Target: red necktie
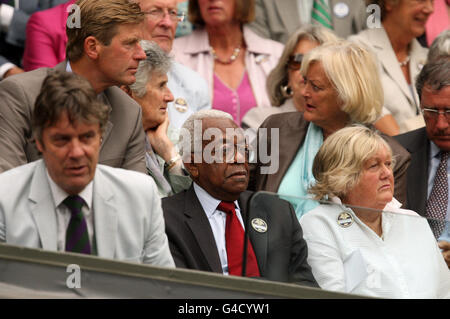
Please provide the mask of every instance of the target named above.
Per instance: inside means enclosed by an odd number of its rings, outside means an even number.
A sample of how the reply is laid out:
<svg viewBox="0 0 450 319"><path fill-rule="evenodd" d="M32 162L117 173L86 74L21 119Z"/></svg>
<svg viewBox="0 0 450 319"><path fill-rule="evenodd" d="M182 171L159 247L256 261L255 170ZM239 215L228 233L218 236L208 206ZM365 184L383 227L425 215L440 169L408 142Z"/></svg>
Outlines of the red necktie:
<svg viewBox="0 0 450 319"><path fill-rule="evenodd" d="M244 245L244 231L242 226L236 215L235 207L233 202L225 202L223 201L219 204L217 209L226 213L227 214L226 221L225 235L228 264L228 270L230 275L242 276L242 261ZM260 275L255 254L250 242L249 240L247 247L247 257L246 276L251 277L259 277Z"/></svg>

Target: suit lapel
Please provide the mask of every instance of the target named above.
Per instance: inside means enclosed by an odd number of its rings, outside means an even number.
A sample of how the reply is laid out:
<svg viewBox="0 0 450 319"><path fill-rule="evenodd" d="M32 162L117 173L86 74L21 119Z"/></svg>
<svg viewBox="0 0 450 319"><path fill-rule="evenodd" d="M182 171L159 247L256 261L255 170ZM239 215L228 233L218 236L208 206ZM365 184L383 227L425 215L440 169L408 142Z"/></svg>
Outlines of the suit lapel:
<svg viewBox="0 0 450 319"><path fill-rule="evenodd" d="M298 27L300 18L298 14L298 7L297 0L279 0L275 2L278 13L281 18L281 20L290 35Z"/></svg>
<svg viewBox="0 0 450 319"><path fill-rule="evenodd" d="M373 29L368 33L369 37L369 40L377 50L378 59L387 75L393 79L396 84L406 97L413 106L414 104L411 98L411 93L409 89L403 74L401 70L398 66L398 61L385 30L382 28L377 29Z"/></svg>
<svg viewBox="0 0 450 319"><path fill-rule="evenodd" d="M56 212L53 201L53 197L50 188L46 174L44 161L42 159L36 166L34 174L31 182L29 198L32 215L35 221L43 249L55 251L57 250L57 231Z"/></svg>
<svg viewBox="0 0 450 319"><path fill-rule="evenodd" d="M407 194L408 207L424 217L426 214L426 204L428 188L428 172L429 160L428 156L429 150L429 143L427 138L425 129L423 129L423 134L420 145L416 150L408 150L411 154L411 161L408 169L409 175L408 173Z"/></svg>
<svg viewBox="0 0 450 319"><path fill-rule="evenodd" d="M205 258L213 272L221 273L223 272L215 241L214 235L213 235L209 221L195 193L193 186L192 185L186 193L185 202L184 213L187 217L186 222L192 233Z"/></svg>
<svg viewBox="0 0 450 319"><path fill-rule="evenodd" d="M105 144L105 142L108 138L113 128L113 124L110 119L112 110L111 104L107 96L107 93L110 88L108 88L103 92L99 94L98 99L109 107L109 118L104 128L104 131L102 137L102 141L100 149L100 152Z"/></svg>
<svg viewBox="0 0 450 319"><path fill-rule="evenodd" d="M105 258L114 258L115 252L115 245L118 227L117 206L120 204L115 202L114 194L110 188L109 183L97 166L94 181L93 190L94 226L95 232L94 232L98 256Z"/></svg>
<svg viewBox="0 0 450 319"><path fill-rule="evenodd" d="M248 225L246 225L249 236L249 238L255 253L261 275L264 276L267 258L268 236L268 231L262 233L256 232L251 225L251 221L255 218L260 218L268 224L267 213L259 204L263 195L261 194L247 191L240 194L239 202L241 213L244 222L245 224L248 215ZM247 206L249 203L250 200L250 211L247 210ZM253 198L251 196L254 194Z"/></svg>
<svg viewBox="0 0 450 319"><path fill-rule="evenodd" d="M304 141L309 123L303 119L301 112L294 112L292 113L285 113L289 116L283 116L281 119L284 123L278 123L277 127L280 128L279 133L279 166L277 174L267 174L267 181L264 186L266 191L277 192L283 178L292 162L297 154L298 151ZM271 139L271 147L277 147ZM284 120L288 120L285 123Z"/></svg>

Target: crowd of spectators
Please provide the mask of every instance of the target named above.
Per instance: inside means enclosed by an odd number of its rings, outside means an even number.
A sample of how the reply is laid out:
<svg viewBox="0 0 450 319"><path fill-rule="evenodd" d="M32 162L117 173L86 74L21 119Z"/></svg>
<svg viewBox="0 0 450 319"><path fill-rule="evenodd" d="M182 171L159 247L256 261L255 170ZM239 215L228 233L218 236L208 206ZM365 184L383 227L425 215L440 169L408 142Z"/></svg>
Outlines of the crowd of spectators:
<svg viewBox="0 0 450 319"><path fill-rule="evenodd" d="M227 0L0 0L0 242L21 246L94 255L118 260L215 272L227 275L254 277L355 294L388 298L450 298L450 165L450 4L448 0Z"/></svg>

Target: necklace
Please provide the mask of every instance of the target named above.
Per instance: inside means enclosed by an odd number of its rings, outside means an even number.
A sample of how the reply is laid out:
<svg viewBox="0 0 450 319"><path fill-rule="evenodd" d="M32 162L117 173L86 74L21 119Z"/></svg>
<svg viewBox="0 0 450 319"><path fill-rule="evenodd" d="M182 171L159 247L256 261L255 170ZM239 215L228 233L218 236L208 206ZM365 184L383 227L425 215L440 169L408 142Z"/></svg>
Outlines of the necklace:
<svg viewBox="0 0 450 319"><path fill-rule="evenodd" d="M410 60L410 56L408 55L406 59L402 62L399 62L400 67L403 67L407 65Z"/></svg>
<svg viewBox="0 0 450 319"><path fill-rule="evenodd" d="M232 54L229 59L225 61L218 58L214 49L214 48L211 47L211 53L215 61L216 61L222 64L230 64L236 60L236 59L239 55L241 48L240 46L239 46L235 48Z"/></svg>

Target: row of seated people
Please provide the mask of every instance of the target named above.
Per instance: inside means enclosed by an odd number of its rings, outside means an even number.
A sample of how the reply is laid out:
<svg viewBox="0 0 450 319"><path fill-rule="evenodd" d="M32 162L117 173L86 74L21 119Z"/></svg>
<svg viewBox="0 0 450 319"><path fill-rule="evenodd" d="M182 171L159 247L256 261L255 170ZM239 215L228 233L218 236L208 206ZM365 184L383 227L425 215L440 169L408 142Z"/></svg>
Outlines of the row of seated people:
<svg viewBox="0 0 450 319"><path fill-rule="evenodd" d="M271 0L264 1L223 4L200 3L196 1L189 1L189 18L195 28L192 34L175 40L173 52L177 61L197 71L208 84L205 88L203 80L190 75L197 87L196 91L190 86L188 90L203 98L201 102L193 100L186 91L175 91L175 80L170 81L171 90L175 93L175 101L169 104L172 122L171 126L180 127L182 122L177 118L187 119L177 112L195 104L201 104L201 108L211 105L215 109L221 109L233 115L236 122L240 125L247 111L256 106L265 109L273 105L270 96L266 92L266 78L281 56L282 45L264 38L268 37L285 43L290 32L294 32L297 26L316 22L334 31L337 35L369 46L378 57L385 97L383 111L374 127L391 136L425 126L420 110L418 97L414 89L416 76L426 61L426 49L415 39L427 31L429 45L436 35L436 30L448 30L448 5L443 1L406 1L394 2L389 0L357 1L352 3L328 1L285 1L282 5ZM53 66L65 58L67 8L76 1L71 0L52 9L34 14L29 21L24 63L26 71L43 66ZM176 13L173 20L163 18L160 10L158 18L148 13L148 23L145 27L146 39L156 41L166 50L171 50L177 27ZM155 7L173 12L177 10L177 0L139 0L144 13ZM370 22L366 5L376 5L379 10L373 16L376 21ZM71 14L68 21L73 24L75 19ZM187 74L179 74L177 78L183 78ZM278 20L281 15L284 21Z"/></svg>
<svg viewBox="0 0 450 319"><path fill-rule="evenodd" d="M99 154L99 163L146 172L155 172L161 162L155 160L153 168L149 162L152 152L147 152L147 162L145 164L144 145L155 150L168 163L164 170L159 172L160 181L167 184L165 191L175 192L172 180L164 177L165 173L177 170L181 180L186 181L188 177L184 173L178 156L173 157L173 144L169 143L167 137L167 103L174 98L167 86L167 61L163 64L160 60L166 56L153 44L143 44L144 52L138 42L138 25L143 18L137 5L129 5L120 19L124 20L109 22L117 24L118 33L111 37L111 45L106 45L96 42L96 36L86 36L85 30L73 30L68 33L69 42L68 49L68 62L56 67L62 71L69 70L86 77L103 102L109 105L110 117L103 129L103 137ZM302 67L302 73L306 76L305 93L305 100L322 98L335 113L336 119L341 119L341 128L353 122L370 124L370 118L376 118L380 111L382 98L381 84L375 78L373 86L367 89L368 77L376 73L376 63L367 50L349 42L340 42L327 45L305 57ZM37 133L30 125L35 100L40 91L43 80L47 75L48 69L41 69L26 74L13 77L9 80L0 82L0 94L7 105L1 108L2 118L0 125L4 133L2 140L5 150L9 150L2 158L2 171L39 158L38 150L44 153L47 149L34 140ZM341 59L333 58L331 64L345 65L356 74L355 69L362 71L362 80L355 77L357 89L362 93L361 101L366 101L370 95L375 101L374 106L367 104L369 115L362 114L362 120L348 121L353 117L340 109L336 102L343 103L336 99L337 94L330 81L339 84L339 78L329 78L329 70L324 70L326 63L324 57L332 56L332 52L341 53ZM319 119L317 132L323 135L322 139L338 129L325 125L320 127L320 105L307 103L304 117L308 114L313 118ZM398 168L396 184L405 183L408 158L408 153L402 153L400 146L393 143L391 138L385 137L390 145L397 146L400 151L395 155L400 158ZM196 166L188 172L196 183L210 191L212 196L220 199L220 192L216 193L208 180L195 177ZM313 77L319 77L323 83L327 92L321 97L315 90ZM124 85L124 89L141 104L142 116L137 105L115 86ZM80 164L72 167L74 174L84 175L85 165ZM289 271L281 271L282 276L274 265L275 278L294 278L286 275ZM114 1L107 6L116 10L124 6L123 1ZM93 10L98 2L84 1L86 11ZM243 176L248 175L241 171L236 177L230 174L231 179L240 181L241 185ZM211 174L207 164L203 175L212 178L221 174ZM289 145L281 149L280 163L283 158L284 152L293 147ZM100 256L108 256L100 252L100 245L97 238L95 246ZM154 74L147 74L157 65L163 66ZM305 245L296 245L296 253L304 250ZM289 115L294 118L300 115L300 121L303 121L301 112ZM88 18L86 22L81 29L91 27ZM305 257L298 261L304 270ZM129 199L125 202L142 204L138 201ZM125 43L128 50L123 50L119 43ZM148 105L141 99L148 94ZM88 44L97 44L97 46L81 45L77 41ZM350 86L343 80L342 88ZM334 96L334 105L330 101L329 96ZM432 118L434 112L424 112ZM162 237L155 235L154 240L159 241ZM304 159L309 165L313 159L313 155L310 160ZM285 125L284 124L276 126L281 130ZM59 174L49 174L57 179ZM55 101L52 105L65 104ZM269 175L255 180L268 178L273 175ZM35 245L39 247L39 242L34 242L31 246ZM442 67L437 69L448 70L449 68ZM320 138L314 141L321 144ZM141 127L144 123L145 134ZM164 142L158 147L158 141ZM442 296L437 291L435 296ZM353 64L348 61L357 60ZM223 198L226 202L231 198ZM46 248L53 247L42 244ZM426 104L427 108L434 105ZM439 88L436 94L441 94ZM311 140L316 139L311 134ZM289 207L290 215L293 210ZM153 160L157 157L153 153ZM126 258L133 258L128 254ZM49 90L45 89L43 95ZM174 253L175 263L177 258ZM439 108L438 104L433 108ZM11 184L5 181L5 185ZM185 168L190 166L185 164Z"/></svg>
<svg viewBox="0 0 450 319"><path fill-rule="evenodd" d="M175 39L173 51L176 60L198 72L207 83L206 87L201 85L202 80L190 75L199 88L194 91L191 85L188 90L201 96L201 104L189 97L186 92L174 90L175 81L169 81L176 100L169 104L172 122L171 126L180 127L185 117L177 112L195 104L210 105L215 109L221 109L233 115L236 122L240 124L248 110L257 106L265 109L273 105L270 96L266 92L266 78L281 56L283 46L264 37L268 37L285 43L288 34L286 30L295 31L294 26L317 22L327 28L333 29L338 36L369 46L378 57L384 92L384 105L382 114L375 124L376 128L389 135L402 133L424 126L423 116L420 111L419 100L415 89L415 78L426 61L427 49L421 46L416 38L428 31L428 44L436 35L436 31L431 32L428 21L436 21L439 30L448 29L448 5L443 1L406 1L394 2L389 0L357 1L350 5L346 2L323 1L319 4L314 1L285 1L282 5L271 0L265 1L223 4L200 3L196 1L189 1L189 18L195 28L191 35ZM43 66L51 67L65 58L67 8L75 2L72 0L50 10L34 14L28 24L28 35L24 62L26 71ZM159 16L148 14L148 23L145 27L146 39L156 41L166 50L171 51L178 21L174 13L172 22L159 10ZM142 9L148 13L155 8L176 12L177 0L139 0ZM379 8L379 23L371 22L366 11L366 5L375 5ZM287 18L282 23L275 18L290 11ZM187 74L179 74L178 78L184 78ZM68 18L73 25L72 15Z"/></svg>

